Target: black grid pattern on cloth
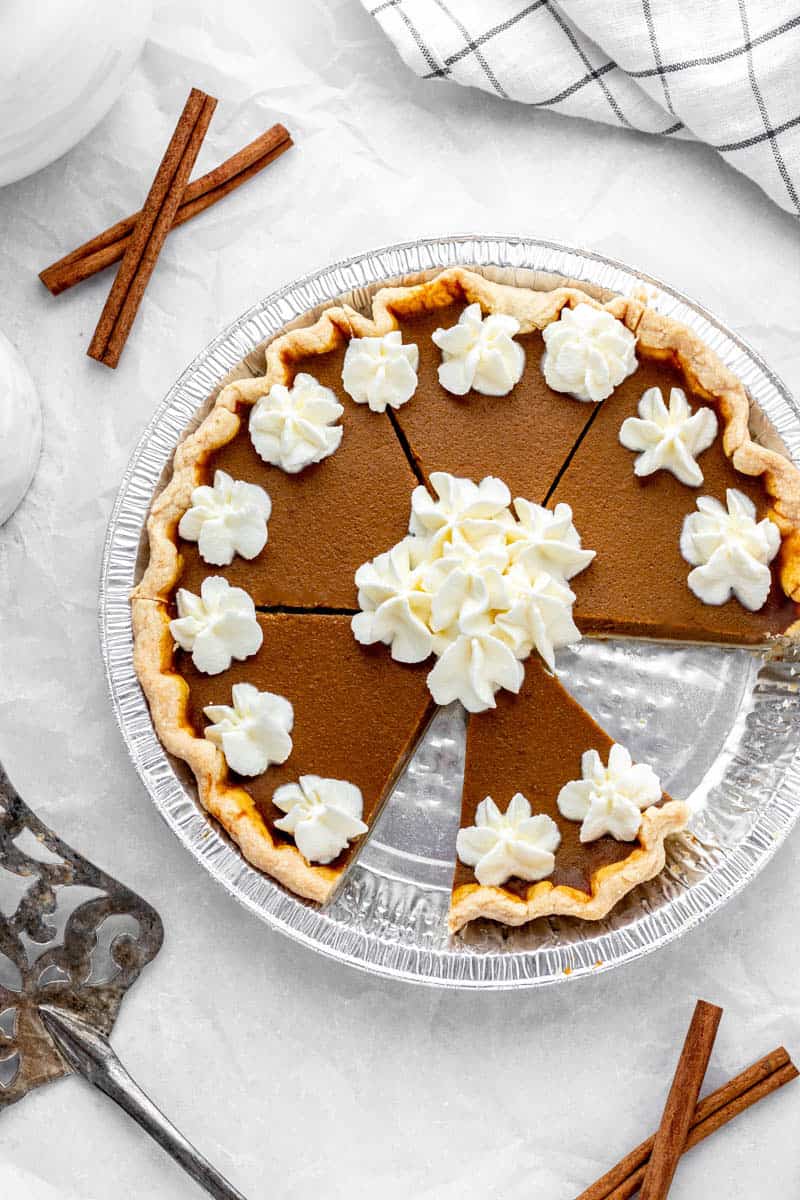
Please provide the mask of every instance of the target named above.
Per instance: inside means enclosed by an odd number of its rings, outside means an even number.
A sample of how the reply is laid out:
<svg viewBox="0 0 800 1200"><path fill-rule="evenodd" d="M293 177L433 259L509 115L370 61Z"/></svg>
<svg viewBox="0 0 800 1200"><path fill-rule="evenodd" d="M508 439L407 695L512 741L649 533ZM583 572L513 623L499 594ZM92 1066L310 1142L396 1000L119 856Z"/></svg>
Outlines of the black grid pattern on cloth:
<svg viewBox="0 0 800 1200"><path fill-rule="evenodd" d="M795 82L800 61L800 0L711 0L695 9L673 0L559 0L363 0L411 68L424 79L448 79L510 99L645 132L703 139L754 180L785 209L800 216L800 93Z"/></svg>

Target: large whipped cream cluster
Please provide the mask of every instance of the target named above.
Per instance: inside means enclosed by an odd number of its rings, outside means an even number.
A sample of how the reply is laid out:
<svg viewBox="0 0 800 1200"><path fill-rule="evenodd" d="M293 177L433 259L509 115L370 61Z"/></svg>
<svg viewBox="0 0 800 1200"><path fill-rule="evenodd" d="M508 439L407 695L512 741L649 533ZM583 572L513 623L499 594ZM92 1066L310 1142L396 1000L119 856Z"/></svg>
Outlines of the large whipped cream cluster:
<svg viewBox="0 0 800 1200"><path fill-rule="evenodd" d="M546 349L542 362L542 369L547 383L553 390L567 394L577 400L599 402L611 395L615 388L638 368L635 350L636 338L623 323L606 311L582 302L573 308L564 307L559 318L544 328L542 334Z"/></svg>
<svg viewBox="0 0 800 1200"><path fill-rule="evenodd" d="M571 614L575 596L566 582L589 564L595 552L582 549L569 506L561 503L553 512L518 498L511 509L511 494L503 481L489 476L479 483L438 471L430 476L435 495L418 486L413 493L409 535L391 549L360 567L355 575L361 611L352 620L353 634L361 644L385 643L395 660L408 663L423 662L432 652L439 659L427 678L431 694L439 705L458 699L470 713L495 707L495 694L501 687L518 693L524 677L522 663L535 649L552 670L555 650L581 639Z"/></svg>

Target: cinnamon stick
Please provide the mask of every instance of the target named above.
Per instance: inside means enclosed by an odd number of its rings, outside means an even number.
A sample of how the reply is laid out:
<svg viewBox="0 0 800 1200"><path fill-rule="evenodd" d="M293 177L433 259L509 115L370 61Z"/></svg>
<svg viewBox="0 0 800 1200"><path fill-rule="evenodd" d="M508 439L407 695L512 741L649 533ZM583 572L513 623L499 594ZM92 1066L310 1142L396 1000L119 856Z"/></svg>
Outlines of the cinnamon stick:
<svg viewBox="0 0 800 1200"><path fill-rule="evenodd" d="M187 185L173 223L173 229L200 214L265 168L293 145L292 137L283 125L276 124L215 168ZM136 223L141 215L141 211L126 217L41 271L39 277L53 295L57 295L98 273L122 258L129 243Z"/></svg>
<svg viewBox="0 0 800 1200"><path fill-rule="evenodd" d="M92 357L110 367L116 367L139 307L147 283L155 267L161 248L172 225L217 101L198 89L192 89L137 220L87 353Z"/></svg>
<svg viewBox="0 0 800 1200"><path fill-rule="evenodd" d="M641 1200L664 1200L669 1190L677 1164L685 1145L723 1010L702 1000L698 1000L671 1085L659 1128L655 1135L652 1150L642 1183Z"/></svg>
<svg viewBox="0 0 800 1200"><path fill-rule="evenodd" d="M684 1152L700 1142L768 1094L797 1077L798 1073L785 1048L779 1047L750 1066L698 1103L694 1113ZM576 1200L629 1200L640 1188L655 1139L653 1135L640 1144L604 1175L578 1196Z"/></svg>

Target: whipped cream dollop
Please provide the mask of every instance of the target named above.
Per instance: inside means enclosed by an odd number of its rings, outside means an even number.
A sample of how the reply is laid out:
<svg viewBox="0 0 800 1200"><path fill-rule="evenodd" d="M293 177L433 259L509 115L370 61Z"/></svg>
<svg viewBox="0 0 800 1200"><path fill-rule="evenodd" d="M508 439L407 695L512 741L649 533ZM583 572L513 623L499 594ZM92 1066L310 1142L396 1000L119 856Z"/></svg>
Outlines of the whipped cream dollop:
<svg viewBox="0 0 800 1200"><path fill-rule="evenodd" d="M296 376L292 385L274 384L267 395L258 400L251 413L249 427L252 442L258 454L264 461L293 475L333 454L342 441L343 427L337 424L344 410L332 390L323 386L310 374L301 373Z"/></svg>
<svg viewBox="0 0 800 1200"><path fill-rule="evenodd" d="M582 303L573 308L563 307L559 319L546 326L542 332L546 349L541 363L546 382L553 390L565 393L578 400L598 402L608 397L619 384L636 370L638 365L635 353L636 338L623 323L604 310Z"/></svg>
<svg viewBox="0 0 800 1200"><path fill-rule="evenodd" d="M203 485L192 490L191 505L181 518L178 529L181 537L189 541L197 542L200 556L211 565L229 565L236 553L249 560L256 558L268 541L268 521L271 514L271 499L261 486L234 479L224 471L218 470L214 473L213 486Z"/></svg>
<svg viewBox="0 0 800 1200"><path fill-rule="evenodd" d="M234 659L243 660L257 652L262 644L263 634L257 619L253 600L243 589L231 586L225 578L213 575L202 582L200 597L183 588L177 591L176 602L179 617L170 621L169 628L174 639L183 650L191 653L193 663L198 670L209 675L217 674L229 668Z"/></svg>
<svg viewBox="0 0 800 1200"><path fill-rule="evenodd" d="M520 565L532 577L541 572L545 572L555 579L567 580L585 569L592 562L596 552L582 548L580 536L573 523L572 509L567 503L560 503L552 510L518 497L514 502L517 522L509 536L512 562Z"/></svg>
<svg viewBox="0 0 800 1200"><path fill-rule="evenodd" d="M628 417L620 427L619 440L627 449L640 452L635 460L634 473L642 478L661 470L669 471L681 482L688 486L698 487L705 479L696 457L712 445L718 430L717 417L711 409L701 406L693 412L682 389L674 387L670 390L669 408L665 403L660 388L654 386L643 393L638 406L639 417Z"/></svg>
<svg viewBox="0 0 800 1200"><path fill-rule="evenodd" d="M410 400L416 390L419 352L415 344L403 345L401 331L393 331L379 337L353 338L346 349L343 367L343 387L355 402L367 404L373 412L384 412L387 406L396 409Z"/></svg>
<svg viewBox="0 0 800 1200"><path fill-rule="evenodd" d="M432 651L432 635L429 625L431 596L422 585L422 572L427 563L426 546L421 539L407 537L391 549L359 567L355 575L360 612L353 617L351 626L357 641L364 646L380 642L392 647L392 657L398 662L417 663L427 658Z"/></svg>
<svg viewBox="0 0 800 1200"><path fill-rule="evenodd" d="M519 322L511 316L495 313L482 317L480 305L474 302L462 312L456 325L448 329L439 328L432 335L432 341L442 350L442 362L438 370L439 383L450 393L461 396L466 395L471 389L483 394L493 396L507 395L522 376L525 363L525 350L514 339L520 328Z"/></svg>
<svg viewBox="0 0 800 1200"><path fill-rule="evenodd" d="M221 749L230 768L241 775L250 777L263 773L270 765L285 763L292 750L291 732L294 719L293 707L285 697L269 692L260 691L252 685L240 682L232 687L232 705L209 705L202 710L211 723L204 731L205 737Z"/></svg>
<svg viewBox="0 0 800 1200"><path fill-rule="evenodd" d="M662 794L662 786L652 767L644 763L634 764L628 751L621 744L614 744L610 749L607 768L596 750L588 750L582 755L581 766L582 779L569 782L562 787L557 798L558 809L567 820L581 821L580 842L587 843L608 834L619 841L633 841L641 828L641 811L660 801Z"/></svg>
<svg viewBox="0 0 800 1200"><path fill-rule="evenodd" d="M297 783L284 784L273 793L272 802L287 815L275 821L275 826L293 837L300 852L308 861L323 864L332 862L350 842L368 831L368 826L362 821L363 801L361 790L350 782L313 775L303 775Z"/></svg>
<svg viewBox="0 0 800 1200"><path fill-rule="evenodd" d="M434 496L422 485L413 490L411 502L411 516L409 528L412 535L431 538L433 552L440 551L446 544L479 546L489 540L499 540L503 537L502 526L514 523L509 509L511 495L506 485L495 477L486 477L478 484L469 479L457 477L445 472L434 472L429 476Z"/></svg>
<svg viewBox="0 0 800 1200"><path fill-rule="evenodd" d="M576 644L582 636L572 617L572 609L576 596L563 582L541 572L533 580L520 581L512 604L508 611L497 613L496 627L518 659L526 659L535 649L551 670L555 669L555 651L562 647Z"/></svg>
<svg viewBox="0 0 800 1200"><path fill-rule="evenodd" d="M522 793L516 793L503 814L491 797L485 798L476 808L475 825L459 830L457 837L457 855L465 865L473 867L477 881L483 886L501 886L513 876L529 882L541 880L552 874L555 864L554 854L560 843L561 837L555 821L546 814L532 815L531 805Z"/></svg>
<svg viewBox="0 0 800 1200"><path fill-rule="evenodd" d="M685 516L680 539L680 550L685 560L694 567L687 579L688 587L703 603L714 606L723 604L733 595L749 611L758 611L766 601L771 587L772 577L769 566L782 544L779 527L767 517L757 522L757 511L753 502L743 493L736 489L727 489L725 506L715 498L704 496L697 499L697 511Z"/></svg>
<svg viewBox="0 0 800 1200"><path fill-rule="evenodd" d="M458 699L469 713L477 713L496 706L495 693L502 688L518 694L524 678L524 668L506 642L496 635L487 621L484 627L470 632L450 632L439 640L440 656L427 679L428 687L435 702L442 706Z"/></svg>
<svg viewBox="0 0 800 1200"><path fill-rule="evenodd" d="M438 659L428 676L428 687L438 705L458 700L472 713L495 706L495 694L502 688L518 693L524 678L523 662L535 649L552 670L556 649L577 642L581 635L571 616L575 595L565 582L592 562L593 552L582 549L569 506L560 504L554 512L518 498L511 512L511 493L502 481L488 476L479 483L440 472L431 474L432 495L422 486L413 492L409 535L387 552L360 567L356 574L360 611L350 624L360 644L385 643L399 662L423 662L432 652Z"/></svg>

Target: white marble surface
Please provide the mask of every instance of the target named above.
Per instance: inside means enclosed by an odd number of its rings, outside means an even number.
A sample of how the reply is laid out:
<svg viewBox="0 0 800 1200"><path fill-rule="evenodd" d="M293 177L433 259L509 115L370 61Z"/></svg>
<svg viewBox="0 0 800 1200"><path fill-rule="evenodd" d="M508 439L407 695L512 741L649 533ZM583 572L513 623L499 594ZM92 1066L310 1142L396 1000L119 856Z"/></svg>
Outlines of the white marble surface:
<svg viewBox="0 0 800 1200"><path fill-rule="evenodd" d="M88 140L43 172L0 193L0 327L17 343L40 387L45 413L45 453L32 492L0 536L0 753L31 804L74 845L142 892L164 915L167 944L124 1005L114 1042L136 1076L191 1138L251 1197L358 1196L567 1200L655 1124L694 999L701 994L727 1009L708 1079L713 1084L781 1041L800 1056L796 888L800 872L800 834L792 838L747 892L685 940L621 971L538 993L475 995L412 989L366 977L313 955L260 925L216 888L162 824L130 765L108 706L98 647L96 596L103 532L120 476L142 427L175 376L217 330L272 288L338 257L413 236L459 231L516 232L562 240L624 259L688 292L746 336L795 390L800 392L800 228L704 147L660 141L532 111L410 75L355 0L277 2L165 0L127 93ZM291 128L299 146L259 179L168 241L119 370L111 374L83 354L109 285L106 275L54 301L35 278L41 266L136 205L188 88L198 83L222 99L199 166L204 169L278 118ZM114 1108L77 1079L35 1093L2 1116L0 1195L22 1200L195 1197L197 1190ZM691 1154L673 1185L675 1200L795 1195L800 1173L800 1088L794 1085Z"/></svg>

